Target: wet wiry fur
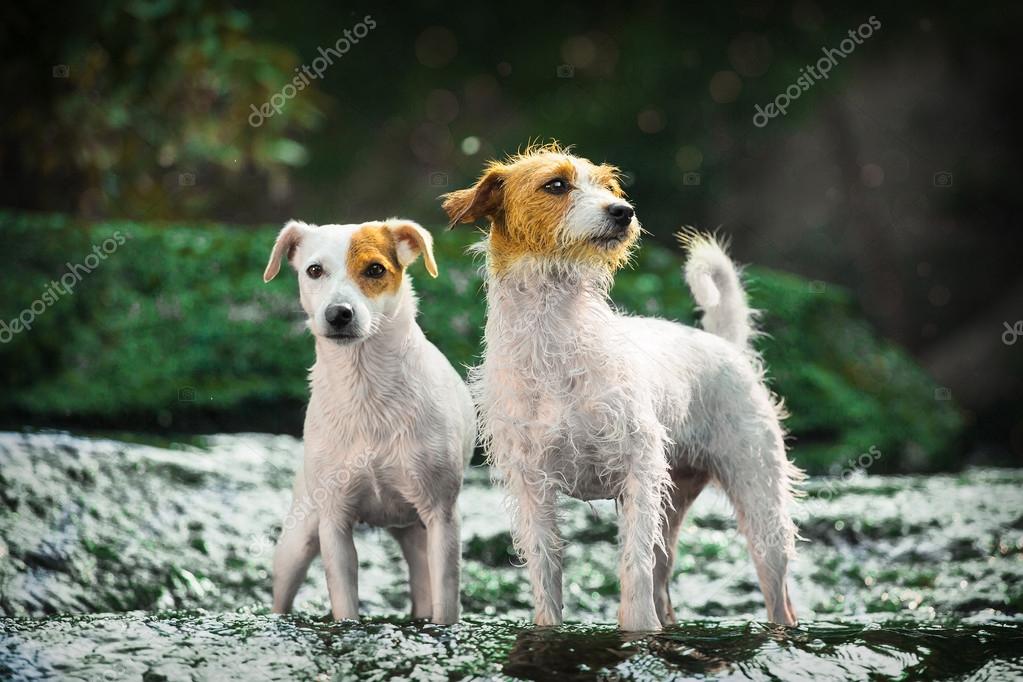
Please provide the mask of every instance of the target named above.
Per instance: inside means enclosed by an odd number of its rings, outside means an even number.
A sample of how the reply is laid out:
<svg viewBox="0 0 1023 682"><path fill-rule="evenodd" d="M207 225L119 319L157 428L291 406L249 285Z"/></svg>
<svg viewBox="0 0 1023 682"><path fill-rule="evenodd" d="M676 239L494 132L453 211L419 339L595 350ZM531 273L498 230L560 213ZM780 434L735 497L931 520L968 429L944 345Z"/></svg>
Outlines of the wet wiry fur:
<svg viewBox="0 0 1023 682"><path fill-rule="evenodd" d="M592 165L559 149L541 148L490 166L476 187L448 196L446 205L454 223L488 217L491 230L479 249L486 256L488 310L484 361L473 371L470 382L479 411L481 436L496 474L508 488L513 505L513 536L531 577L537 625L556 625L562 620L561 541L557 526L557 496L564 493L581 499L612 498L620 506L620 627L629 630L654 630L674 620L668 589L682 515L708 481L719 483L736 508L740 529L748 537L771 620L789 624L795 620L785 583L787 562L794 552L795 529L788 510L800 473L786 458L779 406L764 384L759 360L746 343L752 333L751 318L735 267L713 239L692 237L687 269L707 332L658 319L621 315L610 305L608 295L614 270L629 256L639 225L621 245L605 254L588 247L586 229L565 222L579 213L594 218L591 234L604 230L598 208L621 199L620 190L609 185L583 186L593 176ZM558 175L567 163L575 165L577 179L561 210L536 212L536 202L521 206L505 190L517 186L520 163L534 175L538 166ZM473 191L496 182L481 213L472 209ZM554 232L546 242L533 236L530 244L515 243L516 236L538 231Z"/></svg>
<svg viewBox="0 0 1023 682"><path fill-rule="evenodd" d="M475 414L468 390L455 370L416 324L416 298L404 269L422 254L429 273L436 276L430 234L413 221L392 220L354 225L313 226L291 221L279 236L265 274L267 281L276 274L285 255L298 272L302 304L315 339L316 361L310 372L311 395L304 428L305 462L295 478L293 506L286 517L274 557L273 611L287 612L314 556L322 554L333 616L337 619L358 618L357 561L352 527L359 522L387 529L398 541L409 567L412 615L446 625L459 618L460 537L457 498L475 439ZM323 311L341 303L353 306L355 340L332 339ZM365 278L363 270L374 262L387 269L381 278ZM311 280L306 272L311 263L323 267L324 275Z"/></svg>

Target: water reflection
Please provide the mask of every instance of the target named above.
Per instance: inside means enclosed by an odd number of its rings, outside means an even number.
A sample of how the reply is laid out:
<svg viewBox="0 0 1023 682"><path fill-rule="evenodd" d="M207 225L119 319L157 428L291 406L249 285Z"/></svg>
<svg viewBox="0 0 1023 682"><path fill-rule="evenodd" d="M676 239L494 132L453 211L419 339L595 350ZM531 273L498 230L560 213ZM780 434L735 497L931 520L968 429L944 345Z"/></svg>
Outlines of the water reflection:
<svg viewBox="0 0 1023 682"><path fill-rule="evenodd" d="M1023 674L1023 629L1015 622L976 624L953 623L925 624L912 622L816 623L794 629L759 623L710 622L680 624L655 635L627 635L607 626L566 626L562 628L529 628L521 630L500 669L505 676L530 680L653 679L703 677L734 677L757 680L786 679L996 679Z"/></svg>

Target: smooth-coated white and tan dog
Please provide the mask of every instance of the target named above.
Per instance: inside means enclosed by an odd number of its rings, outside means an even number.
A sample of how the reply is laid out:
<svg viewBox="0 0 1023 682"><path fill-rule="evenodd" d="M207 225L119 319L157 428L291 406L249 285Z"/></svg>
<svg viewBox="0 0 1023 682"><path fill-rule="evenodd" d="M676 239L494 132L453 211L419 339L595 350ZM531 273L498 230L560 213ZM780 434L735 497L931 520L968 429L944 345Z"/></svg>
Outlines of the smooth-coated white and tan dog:
<svg viewBox="0 0 1023 682"><path fill-rule="evenodd" d="M311 394L304 427L304 463L294 483L294 500L275 551L273 567L273 611L288 612L313 557L322 554L333 617L340 620L358 618L357 559L352 530L357 522L385 528L397 539L408 565L413 617L448 625L459 619L460 525L456 502L476 438L475 413L467 387L441 352L426 338L416 322L417 301L405 268L422 254L428 273L437 276L430 234L414 221L396 219L352 225L313 225L290 221L277 236L263 279L272 280L286 259L298 273L301 303L315 341L316 359L310 373Z"/></svg>
<svg viewBox="0 0 1023 682"><path fill-rule="evenodd" d="M619 314L608 301L614 272L626 262L640 230L633 208L624 198L615 168L577 157L549 144L489 165L474 187L446 194L443 203L453 225L487 219L490 228L478 249L485 255L488 310L484 360L469 379L480 416L481 437L496 474L511 493L513 539L528 568L538 626L562 623L562 542L557 525L557 500L560 493L584 500L615 499L620 507L620 628L631 631L653 631L675 620L668 591L681 523L688 507L708 482L719 483L735 508L740 529L747 536L771 621L790 625L796 621L785 583L796 534L789 508L800 472L787 458L779 404L765 386L759 359L749 345L752 317L735 266L715 241L691 236L686 278L703 313L704 331L667 321Z"/></svg>

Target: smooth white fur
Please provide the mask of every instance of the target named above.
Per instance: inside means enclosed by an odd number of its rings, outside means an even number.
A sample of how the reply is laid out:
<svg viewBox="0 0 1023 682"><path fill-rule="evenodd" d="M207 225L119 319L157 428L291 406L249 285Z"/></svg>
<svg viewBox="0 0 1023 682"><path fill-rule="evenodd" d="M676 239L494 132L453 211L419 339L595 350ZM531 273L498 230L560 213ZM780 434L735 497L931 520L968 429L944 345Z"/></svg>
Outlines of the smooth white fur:
<svg viewBox="0 0 1023 682"><path fill-rule="evenodd" d="M352 235L361 225L312 226L292 221L281 231L264 278L273 278L289 248L294 248L291 261L298 271L302 304L315 340L316 360L310 372L311 395L304 428L305 458L294 485L294 498L274 555L273 611L288 612L313 557L322 553L333 615L337 620L358 618L357 560L352 533L356 522L386 528L397 538L409 567L413 616L444 624L455 622L459 616L460 535L456 501L475 439L475 413L467 388L445 357L425 336L415 320L416 300L407 272L397 294L368 298L348 276L344 262ZM360 340L343 344L327 337L322 313L329 304L352 304ZM316 281L304 272L313 262L322 265L327 273ZM398 255L403 267L420 255L407 249ZM386 221L419 229L412 221ZM423 239L428 250L433 241Z"/></svg>
<svg viewBox="0 0 1023 682"><path fill-rule="evenodd" d="M717 482L731 500L753 556L771 621L794 623L785 577L796 534L789 509L800 473L787 459L781 426L782 408L764 384L759 358L745 343L752 333L750 313L734 266L714 240L696 239L687 267L698 304L704 309L704 331L664 320L619 314L608 301L611 276L605 267L543 256L525 257L499 274L486 271L488 307L484 361L472 373L470 382L480 413L481 437L498 480L508 487L512 504L513 538L530 574L537 625L562 623L561 537L557 525L557 497L563 493L580 499L616 499L620 509L620 627L634 631L656 630L674 620L668 589L683 514L707 482ZM619 200L598 187L575 189L562 233L569 239L598 235L607 228L606 204ZM486 240L478 248L487 254Z"/></svg>

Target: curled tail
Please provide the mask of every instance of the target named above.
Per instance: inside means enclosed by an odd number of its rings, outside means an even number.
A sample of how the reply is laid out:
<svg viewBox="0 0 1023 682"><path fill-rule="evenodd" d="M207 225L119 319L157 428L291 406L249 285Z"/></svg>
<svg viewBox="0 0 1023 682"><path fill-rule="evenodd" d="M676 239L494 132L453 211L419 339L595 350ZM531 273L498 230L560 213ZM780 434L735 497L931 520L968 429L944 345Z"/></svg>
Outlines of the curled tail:
<svg viewBox="0 0 1023 682"><path fill-rule="evenodd" d="M677 236L682 246L688 250L688 256L684 268L685 279L699 307L703 311L702 326L706 331L726 339L744 348L749 347L751 339L756 333L754 324L755 312L749 308L747 297L736 266L727 254L724 247L713 237L689 230L680 232Z"/></svg>

